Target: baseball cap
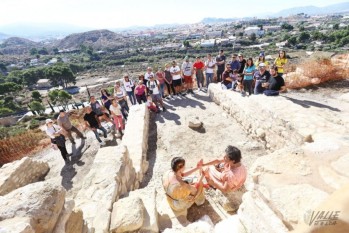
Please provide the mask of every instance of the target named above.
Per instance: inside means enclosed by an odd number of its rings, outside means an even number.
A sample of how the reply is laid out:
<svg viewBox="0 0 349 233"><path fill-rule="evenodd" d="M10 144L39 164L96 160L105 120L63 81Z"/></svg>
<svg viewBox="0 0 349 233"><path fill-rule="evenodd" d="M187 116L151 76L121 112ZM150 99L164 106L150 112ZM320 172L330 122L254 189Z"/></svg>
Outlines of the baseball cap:
<svg viewBox="0 0 349 233"><path fill-rule="evenodd" d="M264 55L265 57L264 52L261 52L259 55L259 57L263 56L264 58Z"/></svg>
<svg viewBox="0 0 349 233"><path fill-rule="evenodd" d="M50 119L46 119L46 124L51 123L52 123L54 122Z"/></svg>
<svg viewBox="0 0 349 233"><path fill-rule="evenodd" d="M241 52L240 54L239 52L238 56L242 56Z"/></svg>
<svg viewBox="0 0 349 233"><path fill-rule="evenodd" d="M184 60L187 61L189 61L189 57L187 56L185 56Z"/></svg>
<svg viewBox="0 0 349 233"><path fill-rule="evenodd" d="M265 63L261 63L260 62L259 67L266 67Z"/></svg>

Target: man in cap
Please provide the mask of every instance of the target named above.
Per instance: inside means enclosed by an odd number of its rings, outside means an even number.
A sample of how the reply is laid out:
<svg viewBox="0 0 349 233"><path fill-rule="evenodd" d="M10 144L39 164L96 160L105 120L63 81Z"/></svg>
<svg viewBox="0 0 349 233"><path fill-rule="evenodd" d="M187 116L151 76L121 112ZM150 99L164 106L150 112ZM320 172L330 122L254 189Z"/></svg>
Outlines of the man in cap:
<svg viewBox="0 0 349 233"><path fill-rule="evenodd" d="M235 71L233 70L235 70L239 71L240 69L240 63L238 59L237 54L233 54L232 57L231 64L230 62L231 70Z"/></svg>
<svg viewBox="0 0 349 233"><path fill-rule="evenodd" d="M258 71L254 73L255 84L254 93L255 95L259 94L263 94L263 92L265 89L266 88L262 87L262 84L268 82L270 78L271 74L266 69L266 64L264 63L259 63L258 67Z"/></svg>

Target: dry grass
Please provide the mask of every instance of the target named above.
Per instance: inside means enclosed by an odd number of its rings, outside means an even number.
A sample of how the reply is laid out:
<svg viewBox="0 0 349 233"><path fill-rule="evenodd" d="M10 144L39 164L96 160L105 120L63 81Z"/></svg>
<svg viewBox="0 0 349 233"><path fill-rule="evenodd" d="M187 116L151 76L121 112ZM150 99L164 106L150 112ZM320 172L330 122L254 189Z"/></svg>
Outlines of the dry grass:
<svg viewBox="0 0 349 233"><path fill-rule="evenodd" d="M315 60L310 60L302 62L297 68L296 72L291 73L287 74L286 79L286 87L292 89L296 89L306 87L311 85L315 85L332 80L339 80L344 79L348 77L348 71L342 66L336 64L329 59L319 59Z"/></svg>
<svg viewBox="0 0 349 233"><path fill-rule="evenodd" d="M50 141L47 137L46 134L39 129L30 130L18 135L0 140L0 165L7 163L20 159L24 157L32 154L50 145Z"/></svg>

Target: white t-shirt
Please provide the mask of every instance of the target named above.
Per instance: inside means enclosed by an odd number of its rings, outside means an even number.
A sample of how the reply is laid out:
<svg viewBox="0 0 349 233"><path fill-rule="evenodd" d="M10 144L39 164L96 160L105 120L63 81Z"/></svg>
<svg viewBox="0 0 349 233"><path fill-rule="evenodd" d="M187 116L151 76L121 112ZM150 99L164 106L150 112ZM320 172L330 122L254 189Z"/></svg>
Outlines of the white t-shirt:
<svg viewBox="0 0 349 233"><path fill-rule="evenodd" d="M51 127L47 127L46 129L46 133L49 137L53 139L55 138L54 134L57 133L59 133L61 129L61 127L55 124L54 123Z"/></svg>
<svg viewBox="0 0 349 233"><path fill-rule="evenodd" d="M214 73L214 68L209 68L208 69L209 66L212 67L212 66L215 67L213 66L217 63L215 61L211 59L211 61L207 60L205 63L206 68L207 66L206 73Z"/></svg>
<svg viewBox="0 0 349 233"><path fill-rule="evenodd" d="M179 72L177 71L181 71L180 70L179 66L174 66L176 67L171 66L170 70L171 74L174 73ZM172 78L173 80L177 80L181 79L181 75L179 74L175 75L173 75Z"/></svg>
<svg viewBox="0 0 349 233"><path fill-rule="evenodd" d="M116 108L115 106L111 105L109 109L113 114L118 115L122 115L121 111L118 105Z"/></svg>
<svg viewBox="0 0 349 233"><path fill-rule="evenodd" d="M116 98L121 99L125 96L126 96L126 95L123 89L121 87L119 91L114 90L114 97L118 97Z"/></svg>
<svg viewBox="0 0 349 233"><path fill-rule="evenodd" d="M183 74L186 76L191 76L192 74L193 64L190 62L183 62L182 67Z"/></svg>
<svg viewBox="0 0 349 233"><path fill-rule="evenodd" d="M132 91L132 87L134 86L133 82L131 80L128 82L124 81L124 83L123 84L126 91L127 92L131 92Z"/></svg>
<svg viewBox="0 0 349 233"><path fill-rule="evenodd" d="M149 81L147 82L147 86L151 91L152 89L152 94L160 94L158 86L159 82L155 80L153 81Z"/></svg>
<svg viewBox="0 0 349 233"><path fill-rule="evenodd" d="M149 78L151 75L154 76L154 73L152 72L150 73L146 72L144 76L145 81L146 80L147 80L151 79Z"/></svg>

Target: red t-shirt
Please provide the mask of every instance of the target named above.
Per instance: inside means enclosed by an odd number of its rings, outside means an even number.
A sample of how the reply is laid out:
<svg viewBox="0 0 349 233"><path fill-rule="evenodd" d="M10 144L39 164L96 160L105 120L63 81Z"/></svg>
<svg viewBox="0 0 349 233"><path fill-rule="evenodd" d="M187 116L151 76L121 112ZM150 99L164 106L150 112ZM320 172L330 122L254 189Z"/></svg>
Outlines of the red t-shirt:
<svg viewBox="0 0 349 233"><path fill-rule="evenodd" d="M136 86L135 90L137 90L137 94L135 95L143 95L145 91L146 88L145 85L142 84L141 86Z"/></svg>
<svg viewBox="0 0 349 233"><path fill-rule="evenodd" d="M205 66L203 62L201 61L199 62L195 62L193 66L193 67L197 69L201 69Z"/></svg>

